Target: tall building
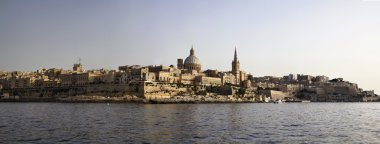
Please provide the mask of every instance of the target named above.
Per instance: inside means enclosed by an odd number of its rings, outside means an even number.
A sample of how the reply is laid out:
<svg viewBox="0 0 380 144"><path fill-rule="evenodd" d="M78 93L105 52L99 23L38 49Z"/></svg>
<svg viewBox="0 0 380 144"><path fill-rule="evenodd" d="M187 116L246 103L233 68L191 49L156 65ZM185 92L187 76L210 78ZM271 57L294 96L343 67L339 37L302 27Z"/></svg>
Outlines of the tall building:
<svg viewBox="0 0 380 144"><path fill-rule="evenodd" d="M199 59L195 56L195 52L193 46L190 51L190 56L188 56L185 60L184 64L184 68L191 71L194 70L198 71L199 73L201 70L201 64Z"/></svg>
<svg viewBox="0 0 380 144"><path fill-rule="evenodd" d="M177 68L179 69L183 69L183 59L177 59Z"/></svg>
<svg viewBox="0 0 380 144"><path fill-rule="evenodd" d="M74 72L80 73L84 72L84 70L83 66L80 61L81 61L79 58L79 62L80 63L74 64L73 69Z"/></svg>
<svg viewBox="0 0 380 144"><path fill-rule="evenodd" d="M241 81L240 76L240 63L237 57L237 55L236 46L235 49L234 60L232 62L232 69L231 73L236 77L236 82L238 85Z"/></svg>

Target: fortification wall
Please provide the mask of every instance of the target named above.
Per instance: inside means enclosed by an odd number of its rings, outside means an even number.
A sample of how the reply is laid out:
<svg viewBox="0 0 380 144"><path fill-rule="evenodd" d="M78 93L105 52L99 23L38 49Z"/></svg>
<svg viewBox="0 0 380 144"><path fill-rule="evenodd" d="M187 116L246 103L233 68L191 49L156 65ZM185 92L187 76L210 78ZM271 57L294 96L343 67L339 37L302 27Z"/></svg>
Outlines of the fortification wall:
<svg viewBox="0 0 380 144"><path fill-rule="evenodd" d="M144 85L144 91L143 89L144 95L144 97L149 100L152 99L167 99L173 97L171 96L175 96L185 94L190 94L194 93L194 92L191 87L191 86L186 85L174 84L166 83L162 83L146 82Z"/></svg>
<svg viewBox="0 0 380 144"><path fill-rule="evenodd" d="M45 97L54 98L65 97L69 96L84 95L94 95L113 96L134 95L143 96L143 93L140 93L142 88L141 89L141 84L137 83L135 84L96 84L84 86L61 87L56 87L34 88L29 88L15 89L3 90L3 93L7 93L12 96L20 96L20 98L47 98Z"/></svg>

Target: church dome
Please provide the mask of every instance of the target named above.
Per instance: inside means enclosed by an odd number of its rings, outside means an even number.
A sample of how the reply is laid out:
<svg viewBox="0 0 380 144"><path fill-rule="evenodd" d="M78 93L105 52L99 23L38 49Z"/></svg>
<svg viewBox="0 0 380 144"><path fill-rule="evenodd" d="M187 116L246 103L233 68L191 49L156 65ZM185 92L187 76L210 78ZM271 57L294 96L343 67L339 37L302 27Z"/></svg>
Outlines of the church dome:
<svg viewBox="0 0 380 144"><path fill-rule="evenodd" d="M190 70L197 70L199 72L201 69L201 65L200 61L195 55L194 49L192 47L190 51L190 56L188 56L185 60L184 64L184 68Z"/></svg>
<svg viewBox="0 0 380 144"><path fill-rule="evenodd" d="M189 64L200 65L201 64L199 59L195 56L194 55L190 55L190 56L186 58L184 64Z"/></svg>

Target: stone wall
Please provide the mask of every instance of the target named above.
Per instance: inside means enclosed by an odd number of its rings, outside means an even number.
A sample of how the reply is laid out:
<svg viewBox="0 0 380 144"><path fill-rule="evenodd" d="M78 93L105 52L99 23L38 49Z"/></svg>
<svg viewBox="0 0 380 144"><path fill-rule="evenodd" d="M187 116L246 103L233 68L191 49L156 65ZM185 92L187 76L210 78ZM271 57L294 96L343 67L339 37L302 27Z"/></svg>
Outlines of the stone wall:
<svg viewBox="0 0 380 144"><path fill-rule="evenodd" d="M75 96L94 96L115 97L132 96L136 96L143 99L150 100L163 100L172 98L176 96L206 96L211 94L214 95L235 96L243 97L248 96L253 97L253 93L248 93L246 89L240 87L227 85L221 86L209 86L203 85L197 86L184 84L168 83L157 82L141 81L137 81L127 84L94 84L81 86L61 87L30 88L10 89L2 91L4 93L8 93L12 96L18 96L22 99L57 99L70 97Z"/></svg>
<svg viewBox="0 0 380 144"><path fill-rule="evenodd" d="M3 93L8 93L12 96L19 96L22 98L54 98L71 96L82 95L96 95L113 96L134 95L143 96L143 94L138 92L142 91L141 90L140 86L142 86L138 83L135 83L131 84L96 84L83 86L63 87L55 87L37 88L33 88L13 89L3 90Z"/></svg>
<svg viewBox="0 0 380 144"><path fill-rule="evenodd" d="M217 77L210 77L202 76L199 76L195 77L195 85L222 85L222 79Z"/></svg>
<svg viewBox="0 0 380 144"><path fill-rule="evenodd" d="M188 85L177 84L169 83L148 82L145 82L144 85L143 94L144 92L144 97L149 100L150 99L165 99L169 98L173 96L187 94L195 94L195 92L192 86Z"/></svg>
<svg viewBox="0 0 380 144"><path fill-rule="evenodd" d="M283 100L286 98L284 97L289 97L289 94L281 91L269 90L260 90L259 93L266 96L266 97L270 97L273 100Z"/></svg>

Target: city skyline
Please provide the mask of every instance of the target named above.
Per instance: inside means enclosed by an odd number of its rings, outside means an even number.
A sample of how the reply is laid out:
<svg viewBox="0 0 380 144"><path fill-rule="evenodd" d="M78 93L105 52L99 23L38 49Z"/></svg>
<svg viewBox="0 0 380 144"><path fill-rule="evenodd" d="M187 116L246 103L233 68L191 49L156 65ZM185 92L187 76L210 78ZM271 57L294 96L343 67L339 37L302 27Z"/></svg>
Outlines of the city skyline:
<svg viewBox="0 0 380 144"><path fill-rule="evenodd" d="M189 2L181 1L161 1L157 2L137 1L37 1L0 1L0 16L3 20L0 24L0 61L0 70L11 71L15 70L32 71L41 68L58 68L71 69L72 65L81 58L86 69L117 69L118 66L135 64L146 65L175 65L178 57L186 57L192 44L198 56L203 65L203 69L215 69L226 71L231 69L232 54L236 45L242 69L256 76L263 76L267 75L282 76L290 73L297 74L325 75L332 78L342 77L349 81L356 82L365 89L373 89L379 93L378 82L380 78L377 74L380 61L377 57L379 52L380 24L378 17L380 13L380 3L376 1L362 1L358 0L344 1L234 1L193 1Z"/></svg>

